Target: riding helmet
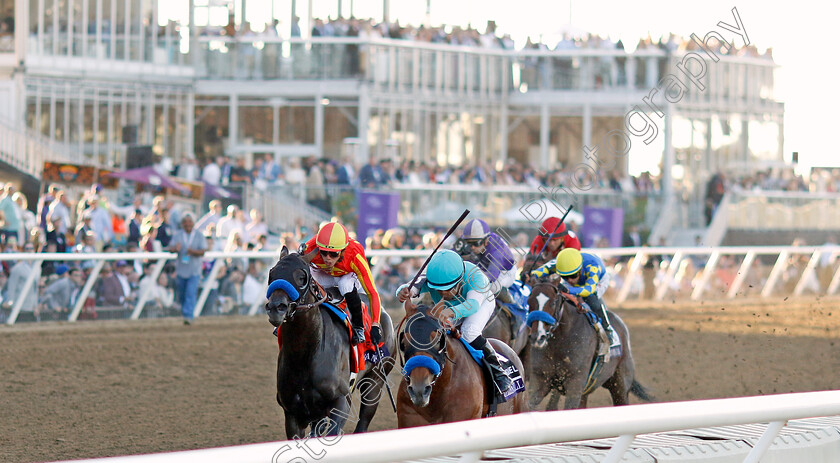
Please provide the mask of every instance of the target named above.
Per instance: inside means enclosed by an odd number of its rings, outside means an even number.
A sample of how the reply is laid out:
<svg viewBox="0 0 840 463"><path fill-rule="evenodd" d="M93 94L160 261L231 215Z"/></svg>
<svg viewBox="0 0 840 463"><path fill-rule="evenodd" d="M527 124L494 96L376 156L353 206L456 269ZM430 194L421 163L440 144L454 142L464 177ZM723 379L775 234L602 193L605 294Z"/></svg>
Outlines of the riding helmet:
<svg viewBox="0 0 840 463"><path fill-rule="evenodd" d="M491 232L488 224L484 221L480 219L472 219L465 224L464 229L462 233L461 238L465 240L477 240L486 238Z"/></svg>
<svg viewBox="0 0 840 463"><path fill-rule="evenodd" d="M560 219L556 217L551 217L544 220L541 225L539 232L539 235L545 239L552 239L562 237L568 234L565 224L560 222Z"/></svg>
<svg viewBox="0 0 840 463"><path fill-rule="evenodd" d="M557 254L555 265L556 271L562 276L566 276L573 275L580 271L582 266L582 256L579 250L572 248L565 248Z"/></svg>
<svg viewBox="0 0 840 463"><path fill-rule="evenodd" d="M463 278L465 271L465 265L461 257L455 252L451 250L442 250L433 255L429 262L426 274L427 284L430 288L438 290L448 290L455 286Z"/></svg>
<svg viewBox="0 0 840 463"><path fill-rule="evenodd" d="M340 251L347 247L349 243L349 236L345 227L337 222L329 222L321 227L316 236L316 245L320 250L331 251Z"/></svg>

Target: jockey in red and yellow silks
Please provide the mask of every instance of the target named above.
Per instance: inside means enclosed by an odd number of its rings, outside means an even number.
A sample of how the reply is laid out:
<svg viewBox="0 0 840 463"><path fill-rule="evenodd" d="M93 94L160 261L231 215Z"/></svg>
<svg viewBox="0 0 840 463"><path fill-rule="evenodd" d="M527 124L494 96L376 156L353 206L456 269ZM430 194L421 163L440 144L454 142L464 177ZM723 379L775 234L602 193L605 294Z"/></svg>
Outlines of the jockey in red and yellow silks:
<svg viewBox="0 0 840 463"><path fill-rule="evenodd" d="M340 293L344 296L351 314L354 335L353 340L354 344L364 342L364 332L361 300L358 293L360 287L367 293L370 303L371 316L373 324L371 331L371 341L377 346L382 340L381 328L379 327L381 306L380 297L376 289L372 274L366 259L363 246L357 241L350 239L346 230L341 224L332 221L322 226L317 235L306 242L301 254L308 254L317 248L319 252L311 261L313 278L324 287L338 287Z"/></svg>

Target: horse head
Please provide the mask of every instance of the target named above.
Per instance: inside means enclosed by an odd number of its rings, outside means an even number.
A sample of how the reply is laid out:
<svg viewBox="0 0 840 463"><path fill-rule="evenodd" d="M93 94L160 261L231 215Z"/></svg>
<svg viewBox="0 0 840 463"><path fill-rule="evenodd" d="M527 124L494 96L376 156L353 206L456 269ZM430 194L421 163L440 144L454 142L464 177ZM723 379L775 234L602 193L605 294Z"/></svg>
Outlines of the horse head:
<svg viewBox="0 0 840 463"><path fill-rule="evenodd" d="M418 407L424 407L429 404L433 386L442 372L446 358L446 333L436 318L428 314L429 306L421 305L416 308L416 312L407 319L404 330L399 335L399 347L403 354L406 361L403 369L403 373L407 386L407 392L413 404Z"/></svg>
<svg viewBox="0 0 840 463"><path fill-rule="evenodd" d="M288 320L292 318L297 311L311 306L315 296L309 265L314 254L310 253L304 256L296 253L289 253L288 249L284 246L281 251L280 258L275 266L270 270L268 280L267 301L265 309L273 326L278 327Z"/></svg>
<svg viewBox="0 0 840 463"><path fill-rule="evenodd" d="M534 348L541 349L546 346L563 313L563 308L562 297L556 285L550 282L545 281L541 281L532 286L530 295L528 299L529 312L527 323L530 329L530 340Z"/></svg>

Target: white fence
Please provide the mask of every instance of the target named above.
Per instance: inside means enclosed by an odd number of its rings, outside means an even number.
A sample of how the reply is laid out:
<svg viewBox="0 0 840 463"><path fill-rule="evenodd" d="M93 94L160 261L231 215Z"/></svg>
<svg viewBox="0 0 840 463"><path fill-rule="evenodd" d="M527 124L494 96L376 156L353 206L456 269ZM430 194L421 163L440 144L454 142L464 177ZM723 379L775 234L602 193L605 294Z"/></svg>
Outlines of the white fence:
<svg viewBox="0 0 840 463"><path fill-rule="evenodd" d="M618 463L638 434L696 428L754 423L769 423L763 435L753 446L743 461L747 463L757 463L768 450L788 420L804 418L840 415L840 390L752 397L637 405L551 412L538 412L416 428L328 438L323 437L297 441L266 443L171 453L110 458L84 461L106 463L175 463L198 461L209 463L267 463L312 461L350 463L384 463L462 454L460 463L478 462L485 450L603 438L619 437L602 463ZM840 454L835 444L833 451L822 451L823 461L838 461ZM794 462L803 461L800 456L790 454L772 461Z"/></svg>
<svg viewBox="0 0 840 463"><path fill-rule="evenodd" d="M618 304L634 298L659 301L669 298L694 300L709 299L730 299L740 296L768 297L773 295L798 296L805 294L834 295L840 285L840 246L804 247L773 247L612 248L587 249L604 259L613 275L613 285L605 297ZM0 261L33 261L33 269L19 294L26 294L40 274L40 265L46 261L96 261L67 320L75 322L106 261L131 260L157 261L149 277L156 281L167 261L176 259L176 253L157 253L47 254L13 253L0 255ZM195 311L196 317L201 315L212 291L217 288L224 259L261 259L268 264L261 274L261 282L265 282L268 269L279 256L279 251L250 251L246 252L206 252L205 259L216 262L203 280ZM394 294L387 282L382 280L385 270L411 258L423 259L429 255L430 250L372 250L367 252L380 293L386 301ZM140 294L128 319L139 319L144 309L149 294ZM14 324L23 308L25 297L15 300L5 323ZM263 300L254 300L246 312L252 316L260 312ZM525 249L514 249L515 257L524 257Z"/></svg>

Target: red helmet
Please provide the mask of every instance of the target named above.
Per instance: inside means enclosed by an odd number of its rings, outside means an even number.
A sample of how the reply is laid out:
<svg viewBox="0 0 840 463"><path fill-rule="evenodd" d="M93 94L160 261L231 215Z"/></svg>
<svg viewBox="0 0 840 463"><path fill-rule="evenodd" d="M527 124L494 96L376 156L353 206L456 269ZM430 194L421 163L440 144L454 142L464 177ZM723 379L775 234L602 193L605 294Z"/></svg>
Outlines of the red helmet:
<svg viewBox="0 0 840 463"><path fill-rule="evenodd" d="M555 217L551 217L544 220L541 225L539 232L539 235L545 239L549 240L562 237L568 234L568 232L564 223L560 223L560 219Z"/></svg>
<svg viewBox="0 0 840 463"><path fill-rule="evenodd" d="M336 222L330 222L321 227L316 236L316 245L320 250L331 251L340 251L347 247L349 243L349 234L344 226Z"/></svg>

